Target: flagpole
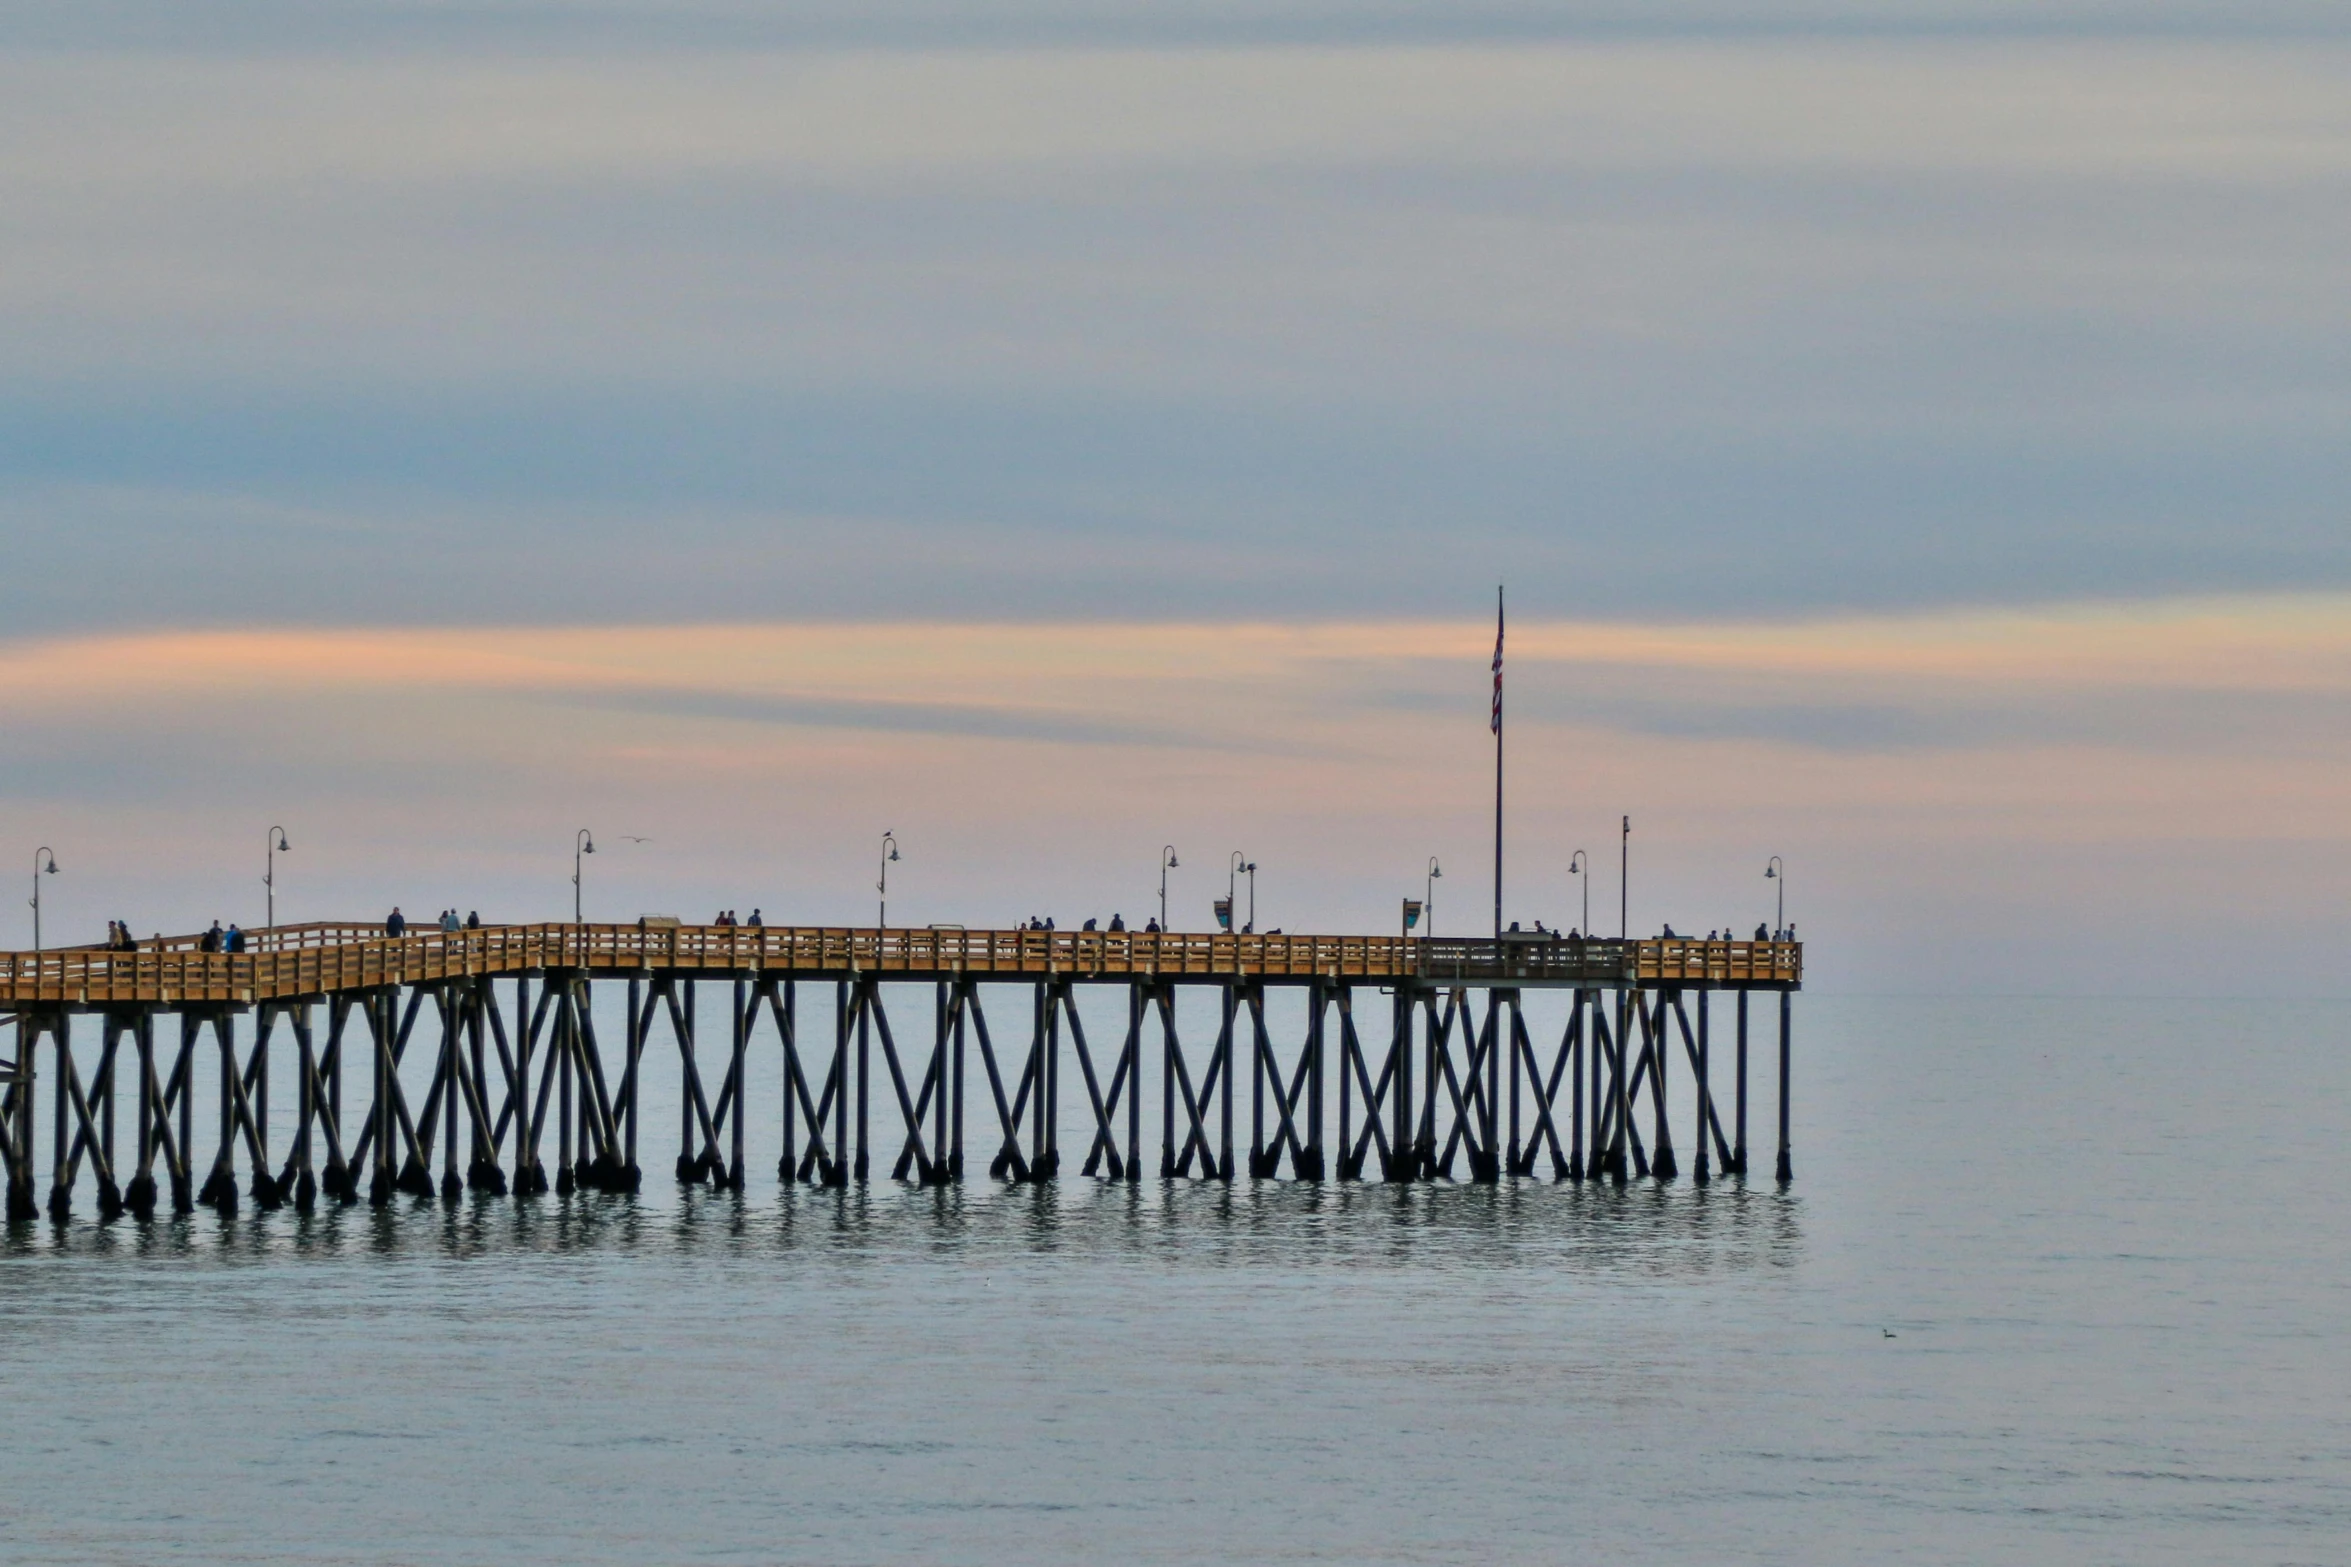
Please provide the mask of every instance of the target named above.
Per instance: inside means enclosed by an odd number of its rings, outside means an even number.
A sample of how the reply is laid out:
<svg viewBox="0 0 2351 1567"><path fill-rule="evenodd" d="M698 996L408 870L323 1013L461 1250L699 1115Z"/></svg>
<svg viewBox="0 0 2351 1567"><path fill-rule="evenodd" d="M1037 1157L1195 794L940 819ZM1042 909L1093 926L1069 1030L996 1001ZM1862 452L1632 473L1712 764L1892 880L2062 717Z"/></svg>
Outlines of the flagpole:
<svg viewBox="0 0 2351 1567"><path fill-rule="evenodd" d="M1504 615L1503 587L1497 586L1497 639L1493 665L1494 681L1492 724L1496 748L1494 850L1494 938L1499 941L1503 929L1504 827L1503 763L1504 759L1503 659Z"/></svg>

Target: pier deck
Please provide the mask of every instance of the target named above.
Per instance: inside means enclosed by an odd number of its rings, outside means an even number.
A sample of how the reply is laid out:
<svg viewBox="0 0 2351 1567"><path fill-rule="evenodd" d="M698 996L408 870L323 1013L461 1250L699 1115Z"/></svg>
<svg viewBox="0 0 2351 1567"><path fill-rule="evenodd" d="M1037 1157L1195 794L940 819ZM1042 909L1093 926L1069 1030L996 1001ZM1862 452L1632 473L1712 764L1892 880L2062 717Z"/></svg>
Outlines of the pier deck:
<svg viewBox="0 0 2351 1567"><path fill-rule="evenodd" d="M1537 935L1485 939L931 928L771 927L541 923L444 932L437 927L388 938L379 923L314 922L248 934L248 950L235 954L201 952L197 935L163 938L128 952L86 947L0 954L0 1006L56 1006L87 1011L125 1005L256 1004L380 987L569 970L592 974L675 973L921 981L996 979L1154 980L1175 983L1428 983L1537 988L1800 988L1803 952L1799 943L1684 939L1578 940Z"/></svg>

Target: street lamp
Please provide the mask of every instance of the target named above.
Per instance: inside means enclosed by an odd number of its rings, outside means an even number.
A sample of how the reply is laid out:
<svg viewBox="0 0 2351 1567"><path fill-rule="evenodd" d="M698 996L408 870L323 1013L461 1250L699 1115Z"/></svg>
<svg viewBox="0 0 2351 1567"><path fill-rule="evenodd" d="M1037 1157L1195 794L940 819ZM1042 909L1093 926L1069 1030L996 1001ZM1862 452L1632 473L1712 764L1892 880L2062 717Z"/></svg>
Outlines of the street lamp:
<svg viewBox="0 0 2351 1567"><path fill-rule="evenodd" d="M1582 877L1582 899L1583 917L1578 931L1587 938L1591 935L1589 915L1590 876L1588 852L1578 849L1572 855L1568 873Z"/></svg>
<svg viewBox="0 0 2351 1567"><path fill-rule="evenodd" d="M291 850L283 826L272 826L267 835L264 884L267 891L267 931L274 934L274 854Z"/></svg>
<svg viewBox="0 0 2351 1567"><path fill-rule="evenodd" d="M1781 857L1775 855L1769 859L1764 877L1775 881L1776 911L1774 930L1774 940L1780 939L1780 932L1785 931L1784 908L1785 871Z"/></svg>
<svg viewBox="0 0 2351 1567"><path fill-rule="evenodd" d="M1422 922L1424 938L1433 937L1433 881L1443 877L1438 858L1432 855L1428 861L1424 882L1424 893Z"/></svg>
<svg viewBox="0 0 2351 1567"><path fill-rule="evenodd" d="M882 837L882 854L877 890L880 895L878 918L878 928L886 928L887 865L901 858L892 832L886 830Z"/></svg>
<svg viewBox="0 0 2351 1567"><path fill-rule="evenodd" d="M34 951L39 952L42 948L40 909L41 874L55 875L58 867L52 850L45 845L36 850L34 858L31 906L33 915Z"/></svg>
<svg viewBox="0 0 2351 1567"><path fill-rule="evenodd" d="M575 926L584 924L582 904L582 873L584 856L596 852L590 830L583 827L575 834L575 872L572 878L575 890Z"/></svg>
<svg viewBox="0 0 2351 1567"><path fill-rule="evenodd" d="M1164 845L1163 849L1159 880L1160 928L1164 933L1168 928L1167 889L1167 871L1180 865L1173 845Z"/></svg>
<svg viewBox="0 0 2351 1567"><path fill-rule="evenodd" d="M1258 867L1257 862L1249 861L1240 868L1249 877L1251 890L1248 908L1248 918L1244 930L1254 933L1255 877Z"/></svg>

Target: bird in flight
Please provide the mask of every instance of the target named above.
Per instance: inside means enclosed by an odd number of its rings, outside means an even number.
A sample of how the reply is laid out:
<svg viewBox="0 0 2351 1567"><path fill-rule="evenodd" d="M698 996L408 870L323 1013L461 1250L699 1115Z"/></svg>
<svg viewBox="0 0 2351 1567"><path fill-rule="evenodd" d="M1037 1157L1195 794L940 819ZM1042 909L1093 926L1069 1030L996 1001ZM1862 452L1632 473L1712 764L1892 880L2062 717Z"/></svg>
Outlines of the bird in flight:
<svg viewBox="0 0 2351 1567"><path fill-rule="evenodd" d="M636 843L644 843L653 841L650 837L646 837L631 835L618 835L625 841Z"/></svg>

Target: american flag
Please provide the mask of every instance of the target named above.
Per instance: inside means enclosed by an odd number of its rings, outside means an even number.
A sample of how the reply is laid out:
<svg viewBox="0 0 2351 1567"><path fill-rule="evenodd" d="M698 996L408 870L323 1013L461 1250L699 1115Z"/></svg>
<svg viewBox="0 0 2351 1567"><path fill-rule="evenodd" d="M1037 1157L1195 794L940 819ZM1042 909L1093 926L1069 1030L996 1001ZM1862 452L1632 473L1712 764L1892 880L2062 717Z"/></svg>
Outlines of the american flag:
<svg viewBox="0 0 2351 1567"><path fill-rule="evenodd" d="M1497 638L1492 662L1493 682L1491 729L1497 735L1501 734L1503 717L1504 622L1501 595L1498 589L1497 606Z"/></svg>

